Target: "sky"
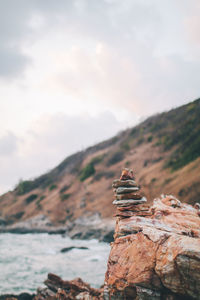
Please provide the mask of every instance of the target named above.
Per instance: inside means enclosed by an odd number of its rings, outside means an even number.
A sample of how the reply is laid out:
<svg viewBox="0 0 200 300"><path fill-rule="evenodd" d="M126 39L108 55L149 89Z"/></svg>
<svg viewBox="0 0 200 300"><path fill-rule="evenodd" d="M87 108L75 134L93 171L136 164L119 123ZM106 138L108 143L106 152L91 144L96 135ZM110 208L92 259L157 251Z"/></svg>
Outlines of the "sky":
<svg viewBox="0 0 200 300"><path fill-rule="evenodd" d="M200 0L194 0L58 0L0 0L0 193L10 190L22 179L31 179L48 171L69 155L110 137L122 130L136 124L150 115L176 107L200 97Z"/></svg>

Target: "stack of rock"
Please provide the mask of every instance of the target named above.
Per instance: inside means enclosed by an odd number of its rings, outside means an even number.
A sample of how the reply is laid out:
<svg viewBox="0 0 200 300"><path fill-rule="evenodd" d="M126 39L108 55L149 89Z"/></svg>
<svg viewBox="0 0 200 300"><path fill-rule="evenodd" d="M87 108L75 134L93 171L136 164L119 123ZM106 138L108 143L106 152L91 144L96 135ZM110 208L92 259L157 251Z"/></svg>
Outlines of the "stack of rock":
<svg viewBox="0 0 200 300"><path fill-rule="evenodd" d="M112 187L114 188L115 198L114 202L113 203L117 208L117 212L115 216L117 216L123 218L130 217L134 215L143 216L148 215L150 214L149 210L149 206L146 203L147 201L145 197L143 196L138 192L140 188L136 184L133 172L131 169L126 169L126 168L121 171L123 172L122 173L120 179L114 180L113 183Z"/></svg>

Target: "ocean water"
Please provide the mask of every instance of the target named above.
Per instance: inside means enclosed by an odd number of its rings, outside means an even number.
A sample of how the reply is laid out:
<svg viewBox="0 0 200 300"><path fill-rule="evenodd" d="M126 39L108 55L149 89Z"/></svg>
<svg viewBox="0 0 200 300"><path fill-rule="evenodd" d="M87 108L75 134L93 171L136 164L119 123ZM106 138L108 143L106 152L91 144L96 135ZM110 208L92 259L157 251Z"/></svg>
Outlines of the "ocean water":
<svg viewBox="0 0 200 300"><path fill-rule="evenodd" d="M110 247L107 243L101 243L96 240L71 240L70 238L59 235L37 234L23 234L25 235L7 233L5 234L0 234L0 294L11 293L17 294L23 292L28 292L32 293L36 291L37 287L43 287L43 281L47 278L47 274L50 272L54 273L62 277L63 279L70 280L76 277L80 277L85 281L91 284L92 287L98 287L103 284ZM88 247L89 250L74 249L65 253L60 253L60 249L71 246L81 246Z"/></svg>

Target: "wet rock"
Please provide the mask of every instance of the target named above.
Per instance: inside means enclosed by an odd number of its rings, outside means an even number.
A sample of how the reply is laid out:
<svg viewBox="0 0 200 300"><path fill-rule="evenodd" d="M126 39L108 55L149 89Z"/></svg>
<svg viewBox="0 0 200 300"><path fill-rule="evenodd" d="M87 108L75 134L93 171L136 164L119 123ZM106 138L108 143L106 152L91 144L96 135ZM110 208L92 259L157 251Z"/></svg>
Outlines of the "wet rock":
<svg viewBox="0 0 200 300"><path fill-rule="evenodd" d="M54 226L47 216L43 215L39 215L28 219L24 221L18 222L11 225L2 227L0 228L0 232L8 232L20 234L33 233L43 233L58 234L62 234L66 232L66 226L62 226L58 227Z"/></svg>
<svg viewBox="0 0 200 300"><path fill-rule="evenodd" d="M98 239L101 241L110 242L114 241L112 237L114 233L114 221L100 218L99 214L95 214L87 217L82 217L75 220L74 222L67 225L59 226L54 226L52 222L44 215L39 215L24 221L13 224L8 226L0 225L0 233L9 232L19 234L36 233L60 234L71 237L73 239Z"/></svg>
<svg viewBox="0 0 200 300"><path fill-rule="evenodd" d="M109 243L113 241L114 229L114 222L113 220L109 220L101 219L99 215L95 213L95 215L88 217L82 217L78 219L76 219L74 223L70 225L67 230L67 235L73 239L97 239L101 241L108 242L110 242Z"/></svg>
<svg viewBox="0 0 200 300"><path fill-rule="evenodd" d="M0 226L4 226L7 225L7 220L5 218L1 217L0 218Z"/></svg>
<svg viewBox="0 0 200 300"><path fill-rule="evenodd" d="M90 250L88 249L90 248L86 247L81 246L83 247L70 246L72 247L66 247L61 249L60 251L61 253L65 253L70 251L74 249L85 250Z"/></svg>
<svg viewBox="0 0 200 300"><path fill-rule="evenodd" d="M114 229L111 228L109 231L109 228L106 232L102 233L100 239L99 237L99 241L107 243L109 243L113 242L114 238Z"/></svg>
<svg viewBox="0 0 200 300"><path fill-rule="evenodd" d="M1 295L0 296L0 300L15 300L13 299L22 300L30 300L34 299L35 295L33 293L32 295L27 293L22 293L18 295L9 294Z"/></svg>

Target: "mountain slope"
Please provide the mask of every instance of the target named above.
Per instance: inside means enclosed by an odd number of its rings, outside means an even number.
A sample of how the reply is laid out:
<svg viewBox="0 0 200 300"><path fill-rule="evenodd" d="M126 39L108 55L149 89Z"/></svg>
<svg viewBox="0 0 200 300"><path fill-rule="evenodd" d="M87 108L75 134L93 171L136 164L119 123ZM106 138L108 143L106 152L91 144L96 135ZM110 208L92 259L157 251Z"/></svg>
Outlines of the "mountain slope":
<svg viewBox="0 0 200 300"><path fill-rule="evenodd" d="M50 172L32 180L20 182L14 191L8 192L0 197L0 209L2 216L10 222L26 219L39 214L47 215L55 224L63 224L74 220L83 215L88 216L99 212L103 218L111 217L113 213L111 182L114 178L118 178L122 167L132 167L136 175L136 181L142 186L142 190L150 202L162 193L172 193L183 201L193 204L199 201L200 197L200 99L165 113L152 116L134 128L129 129L106 141L70 156Z"/></svg>

